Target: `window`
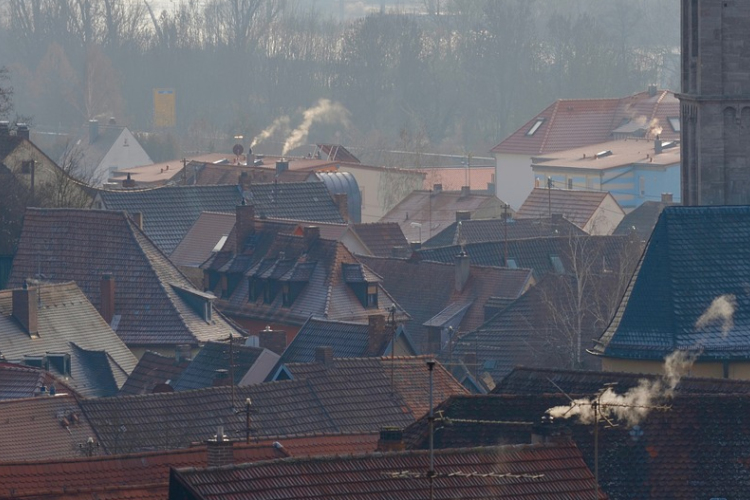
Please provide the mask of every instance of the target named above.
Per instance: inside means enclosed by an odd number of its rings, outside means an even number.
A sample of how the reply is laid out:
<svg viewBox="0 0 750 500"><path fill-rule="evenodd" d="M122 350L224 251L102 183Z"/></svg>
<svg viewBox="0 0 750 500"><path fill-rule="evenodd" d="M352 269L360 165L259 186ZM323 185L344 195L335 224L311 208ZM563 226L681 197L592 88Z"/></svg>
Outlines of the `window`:
<svg viewBox="0 0 750 500"><path fill-rule="evenodd" d="M290 307L292 303L292 297L290 291L290 287L289 283L283 283L282 286L282 303L284 307Z"/></svg>
<svg viewBox="0 0 750 500"><path fill-rule="evenodd" d="M533 136L537 131L543 123L546 120L542 119L537 119L536 121L527 132L525 136Z"/></svg>
<svg viewBox="0 0 750 500"><path fill-rule="evenodd" d="M565 271L564 266L561 260L558 256L554 255L550 255L550 259L553 267L555 271L555 273L560 274L564 274Z"/></svg>
<svg viewBox="0 0 750 500"><path fill-rule="evenodd" d="M674 132L681 132L681 125L680 118L678 117L669 117L668 120L670 125Z"/></svg>
<svg viewBox="0 0 750 500"><path fill-rule="evenodd" d="M378 288L377 284L367 284L367 297L366 308L378 308Z"/></svg>
<svg viewBox="0 0 750 500"><path fill-rule="evenodd" d="M509 257L506 262L506 267L509 268L514 269L518 269L518 265L515 257Z"/></svg>
<svg viewBox="0 0 750 500"><path fill-rule="evenodd" d="M21 168L21 173L25 174L29 174L31 173L34 166L34 160L24 160L26 161L22 161Z"/></svg>
<svg viewBox="0 0 750 500"><path fill-rule="evenodd" d="M645 180L646 181L644 177L640 177L639 180L639 195L641 198L644 197L646 188L645 184Z"/></svg>
<svg viewBox="0 0 750 500"><path fill-rule="evenodd" d="M568 180L567 178L567 186L568 190L572 190L573 188L573 179L569 178Z"/></svg>

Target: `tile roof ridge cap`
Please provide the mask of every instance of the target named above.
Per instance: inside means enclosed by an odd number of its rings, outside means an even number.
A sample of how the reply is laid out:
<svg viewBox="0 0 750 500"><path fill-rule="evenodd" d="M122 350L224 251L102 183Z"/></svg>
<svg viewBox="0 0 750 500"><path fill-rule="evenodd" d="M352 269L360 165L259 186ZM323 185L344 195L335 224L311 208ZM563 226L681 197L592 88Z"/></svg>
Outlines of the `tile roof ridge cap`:
<svg viewBox="0 0 750 500"><path fill-rule="evenodd" d="M153 450L119 454L113 454L95 455L90 457L84 456L78 456L62 458L49 458L25 460L4 461L0 462L3 467L10 466L42 465L51 464L49 465L88 462L102 462L128 460L151 456L174 455L179 455L203 452L206 445L203 443L182 448L175 448L163 450Z"/></svg>
<svg viewBox="0 0 750 500"><path fill-rule="evenodd" d="M334 319L329 319L319 316L311 315L305 323L306 324L312 322L320 322L338 324L344 325L361 326L367 326L368 324L367 322L357 321L344 320Z"/></svg>

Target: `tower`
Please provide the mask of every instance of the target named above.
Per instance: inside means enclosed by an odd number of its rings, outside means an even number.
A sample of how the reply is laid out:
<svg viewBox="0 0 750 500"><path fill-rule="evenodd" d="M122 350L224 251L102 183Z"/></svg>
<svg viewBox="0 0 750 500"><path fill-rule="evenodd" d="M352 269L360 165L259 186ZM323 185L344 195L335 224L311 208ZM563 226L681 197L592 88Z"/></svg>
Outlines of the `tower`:
<svg viewBox="0 0 750 500"><path fill-rule="evenodd" d="M681 102L682 204L687 205L715 205L750 204L750 29L750 2L743 0L681 0L682 93L677 95Z"/></svg>

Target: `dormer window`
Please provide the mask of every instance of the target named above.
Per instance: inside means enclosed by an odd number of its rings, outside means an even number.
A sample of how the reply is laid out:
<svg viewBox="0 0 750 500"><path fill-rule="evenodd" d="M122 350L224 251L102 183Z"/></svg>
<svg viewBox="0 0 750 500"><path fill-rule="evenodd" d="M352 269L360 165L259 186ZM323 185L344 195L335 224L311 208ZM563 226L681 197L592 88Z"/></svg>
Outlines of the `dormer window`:
<svg viewBox="0 0 750 500"><path fill-rule="evenodd" d="M378 276L361 263L342 263L342 268L344 280L349 286L355 294L364 308L369 309L373 309L378 308L378 293L380 277Z"/></svg>
<svg viewBox="0 0 750 500"><path fill-rule="evenodd" d="M290 307L293 301L290 290L290 283L282 283L282 305L285 307Z"/></svg>
<svg viewBox="0 0 750 500"><path fill-rule="evenodd" d="M34 165L34 160L26 160L21 162L21 173L24 174L29 174L32 172Z"/></svg>
<svg viewBox="0 0 750 500"><path fill-rule="evenodd" d="M378 285L375 283L370 283L367 285L367 289L366 308L373 308L378 309Z"/></svg>

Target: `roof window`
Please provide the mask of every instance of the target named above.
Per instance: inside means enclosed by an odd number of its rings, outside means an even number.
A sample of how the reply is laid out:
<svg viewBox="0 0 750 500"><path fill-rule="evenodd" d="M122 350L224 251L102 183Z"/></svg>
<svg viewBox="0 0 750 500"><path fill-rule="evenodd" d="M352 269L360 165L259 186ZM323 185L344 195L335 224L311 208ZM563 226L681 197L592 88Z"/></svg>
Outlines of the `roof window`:
<svg viewBox="0 0 750 500"><path fill-rule="evenodd" d="M527 132L525 136L533 136L538 130L544 122L546 120L542 119L537 119L536 121Z"/></svg>
<svg viewBox="0 0 750 500"><path fill-rule="evenodd" d="M565 269L563 264L559 256L555 255L550 255L550 260L554 269L557 274L563 274L565 273Z"/></svg>
<svg viewBox="0 0 750 500"><path fill-rule="evenodd" d="M679 117L669 117L668 120L670 125L674 132L681 132L681 122Z"/></svg>

